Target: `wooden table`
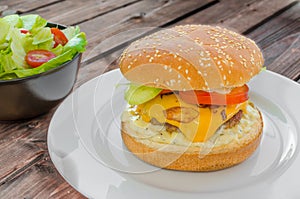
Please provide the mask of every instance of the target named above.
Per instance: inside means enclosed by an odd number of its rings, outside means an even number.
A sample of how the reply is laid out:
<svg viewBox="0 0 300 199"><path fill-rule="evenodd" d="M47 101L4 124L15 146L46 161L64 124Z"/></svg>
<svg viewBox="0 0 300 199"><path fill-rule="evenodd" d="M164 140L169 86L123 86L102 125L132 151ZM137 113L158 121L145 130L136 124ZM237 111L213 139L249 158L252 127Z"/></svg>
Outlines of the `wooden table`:
<svg viewBox="0 0 300 199"><path fill-rule="evenodd" d="M160 27L168 27L181 24L216 24L224 26L246 35L256 41L261 48L265 58L265 66L269 69L300 83L300 2L292 0L185 0L84 0L0 0L0 13L3 15L15 13L22 14L34 13L39 14L50 21L68 25L79 25L82 31L86 32L89 44L83 58L75 88L107 71L117 67L114 63L107 68L107 64L119 56L120 52L127 42L133 40L142 34ZM55 109L49 113L30 120L14 122L0 122L0 198L83 198L83 196L75 190L59 175L49 157L47 149L47 132L48 126ZM116 35L124 30L148 27L146 31L133 32L124 38L124 34ZM114 39L108 43L102 42L114 35Z"/></svg>

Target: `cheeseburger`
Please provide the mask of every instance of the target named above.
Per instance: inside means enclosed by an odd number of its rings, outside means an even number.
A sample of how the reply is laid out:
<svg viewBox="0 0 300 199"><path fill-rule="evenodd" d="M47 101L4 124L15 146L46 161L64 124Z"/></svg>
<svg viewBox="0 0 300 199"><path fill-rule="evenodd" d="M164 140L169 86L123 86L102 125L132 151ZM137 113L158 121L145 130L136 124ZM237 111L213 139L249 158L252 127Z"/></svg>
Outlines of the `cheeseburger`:
<svg viewBox="0 0 300 199"><path fill-rule="evenodd" d="M123 52L119 60L120 69L126 79L131 82L124 95L128 105L122 116L122 127L121 132L124 143L131 152L144 161L158 167L175 170L196 171L210 171L223 169L240 163L247 159L256 149L259 145L263 126L262 118L260 112L249 99L248 95L249 89L246 83L261 71L264 62L261 51L253 41L239 34L224 28L206 25L183 25L159 31L134 42Z"/></svg>

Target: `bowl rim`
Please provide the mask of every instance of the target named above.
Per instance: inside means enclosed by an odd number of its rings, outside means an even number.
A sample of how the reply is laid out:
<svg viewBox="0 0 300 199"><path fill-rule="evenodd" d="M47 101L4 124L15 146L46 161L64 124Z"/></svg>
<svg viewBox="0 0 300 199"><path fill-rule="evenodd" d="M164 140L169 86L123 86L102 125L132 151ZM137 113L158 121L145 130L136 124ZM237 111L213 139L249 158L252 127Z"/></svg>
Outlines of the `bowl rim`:
<svg viewBox="0 0 300 199"><path fill-rule="evenodd" d="M35 79L41 76L45 76L49 74L51 74L59 70L64 67L71 62L77 59L83 53L76 53L72 59L56 67L41 73L25 77L20 78L16 78L7 80L1 80L0 78L0 85L8 84L12 84L21 82L33 79ZM47 22L47 26L50 27L59 27L59 29L64 29L68 27L66 25L62 25L57 23Z"/></svg>

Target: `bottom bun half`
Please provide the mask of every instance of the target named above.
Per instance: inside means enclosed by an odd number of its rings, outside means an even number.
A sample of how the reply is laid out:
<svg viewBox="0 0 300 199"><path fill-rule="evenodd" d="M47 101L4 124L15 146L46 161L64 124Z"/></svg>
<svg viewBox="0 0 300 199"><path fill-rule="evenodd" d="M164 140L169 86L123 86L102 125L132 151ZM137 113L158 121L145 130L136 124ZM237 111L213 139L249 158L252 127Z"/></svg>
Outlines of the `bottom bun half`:
<svg viewBox="0 0 300 199"><path fill-rule="evenodd" d="M122 129L121 133L123 141L129 151L145 162L158 167L172 170L191 171L216 171L236 165L244 161L252 155L259 145L261 140L263 125L262 117L260 111L255 108L253 109L257 112L249 117L243 116L244 123L248 124L246 120L256 120L249 122L248 126L243 126L244 129L248 129L246 134L241 135L239 139L233 140L228 143L217 145L210 143L205 143L199 146L194 144L182 146L183 145L168 144L145 138L146 137L141 138L136 136L136 132L131 127L130 122L126 121L122 121ZM227 128L225 133L231 132ZM222 132L218 132L219 135L222 135ZM221 127L219 131L224 130Z"/></svg>

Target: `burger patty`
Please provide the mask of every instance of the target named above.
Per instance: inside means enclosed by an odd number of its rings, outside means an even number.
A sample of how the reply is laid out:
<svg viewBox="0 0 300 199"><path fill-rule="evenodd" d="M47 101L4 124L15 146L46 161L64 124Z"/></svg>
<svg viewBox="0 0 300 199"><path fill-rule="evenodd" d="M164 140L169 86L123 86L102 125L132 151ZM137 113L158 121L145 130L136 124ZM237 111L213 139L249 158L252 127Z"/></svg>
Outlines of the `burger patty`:
<svg viewBox="0 0 300 199"><path fill-rule="evenodd" d="M225 126L225 128L231 128L238 124L240 121L243 115L243 111L241 110L240 109L237 113L224 124Z"/></svg>
<svg viewBox="0 0 300 199"><path fill-rule="evenodd" d="M231 128L233 127L239 123L243 115L243 111L241 110L239 110L235 115L226 122L224 124L226 129L227 128ZM175 131L179 131L178 127L175 126L168 123L165 123L163 124L159 122L154 118L153 118L150 120L151 124L156 125L164 125L166 129L166 131L170 133Z"/></svg>

